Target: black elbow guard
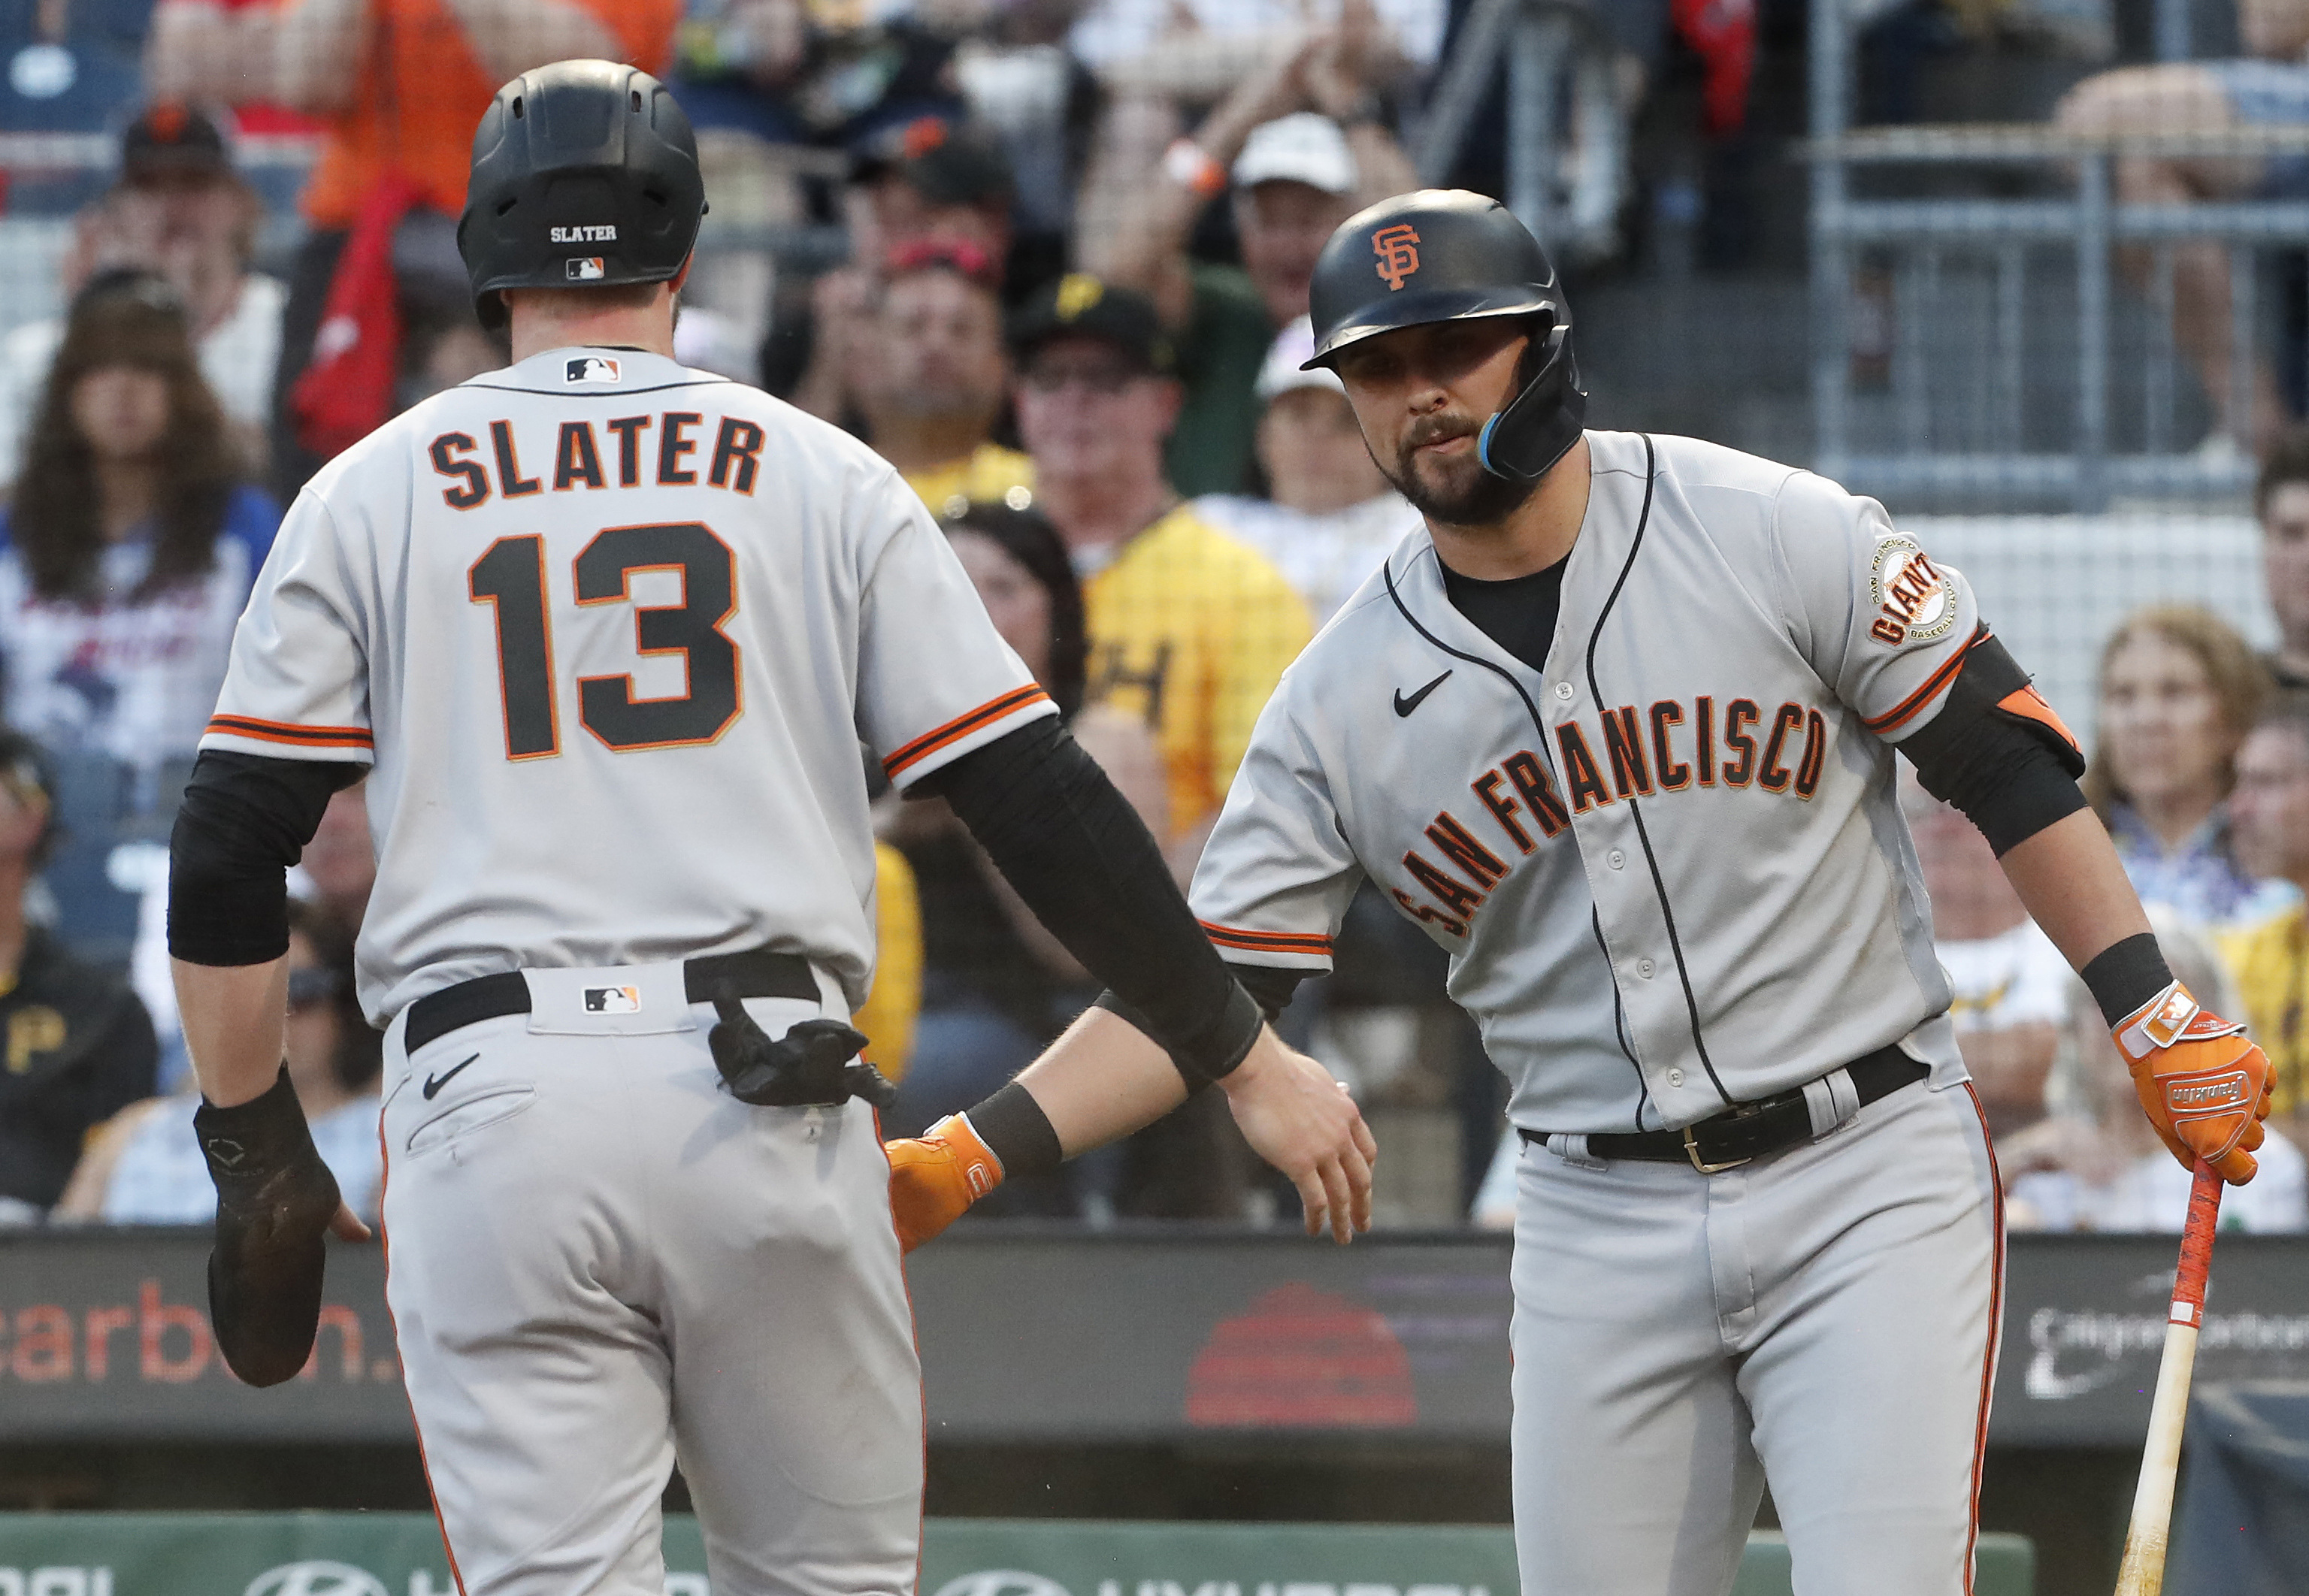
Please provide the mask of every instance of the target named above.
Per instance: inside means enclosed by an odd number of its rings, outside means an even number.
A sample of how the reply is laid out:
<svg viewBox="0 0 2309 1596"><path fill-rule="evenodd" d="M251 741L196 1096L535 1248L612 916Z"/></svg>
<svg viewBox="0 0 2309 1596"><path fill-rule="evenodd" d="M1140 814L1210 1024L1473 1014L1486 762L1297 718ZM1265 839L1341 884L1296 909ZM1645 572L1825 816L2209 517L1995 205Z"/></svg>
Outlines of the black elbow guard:
<svg viewBox="0 0 2309 1596"><path fill-rule="evenodd" d="M1999 640L1985 633L1971 646L1938 714L1899 745L1927 792L1955 807L1970 819L1999 856L2087 804L2076 783L2086 765L2077 741Z"/></svg>
<svg viewBox="0 0 2309 1596"><path fill-rule="evenodd" d="M186 962L217 967L266 963L285 953L288 945L285 875L316 831L331 795L366 774L368 766L342 762L277 759L213 750L200 754L172 830L168 927L169 953Z"/></svg>

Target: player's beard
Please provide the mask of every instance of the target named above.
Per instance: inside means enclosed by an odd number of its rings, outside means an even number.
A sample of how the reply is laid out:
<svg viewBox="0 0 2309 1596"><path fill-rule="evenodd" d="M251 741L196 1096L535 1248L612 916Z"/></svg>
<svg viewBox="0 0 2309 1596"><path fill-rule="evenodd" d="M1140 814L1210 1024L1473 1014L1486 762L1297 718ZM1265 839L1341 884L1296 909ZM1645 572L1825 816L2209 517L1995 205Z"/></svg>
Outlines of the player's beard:
<svg viewBox="0 0 2309 1596"><path fill-rule="evenodd" d="M1430 459L1423 475L1417 458L1421 447L1443 439L1479 435L1482 425L1457 416L1431 416L1413 424L1399 442L1394 464L1373 459L1401 496L1430 520L1449 525L1475 527L1497 524L1521 505L1537 487L1537 480L1518 482L1486 470L1474 450L1457 457Z"/></svg>

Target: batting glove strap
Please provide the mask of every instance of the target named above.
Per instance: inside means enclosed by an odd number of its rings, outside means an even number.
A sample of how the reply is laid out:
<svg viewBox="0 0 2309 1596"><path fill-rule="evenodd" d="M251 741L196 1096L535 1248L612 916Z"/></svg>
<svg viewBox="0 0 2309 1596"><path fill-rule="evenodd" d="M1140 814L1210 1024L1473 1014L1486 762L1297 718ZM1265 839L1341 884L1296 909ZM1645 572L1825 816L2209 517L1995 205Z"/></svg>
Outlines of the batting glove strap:
<svg viewBox="0 0 2309 1596"><path fill-rule="evenodd" d="M2222 1021L2201 1007L2181 982L2175 979L2152 1000L2118 1023L2113 1033L2129 1062L2138 1064L2158 1052L2183 1041L2202 1041L2244 1032L2244 1024Z"/></svg>

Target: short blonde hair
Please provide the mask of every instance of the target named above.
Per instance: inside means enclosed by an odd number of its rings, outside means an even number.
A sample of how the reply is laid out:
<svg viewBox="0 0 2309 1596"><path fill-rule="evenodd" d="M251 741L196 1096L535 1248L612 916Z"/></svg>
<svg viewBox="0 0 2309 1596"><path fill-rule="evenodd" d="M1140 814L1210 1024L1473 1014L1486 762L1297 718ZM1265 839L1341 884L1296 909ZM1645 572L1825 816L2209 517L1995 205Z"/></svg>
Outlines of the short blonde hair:
<svg viewBox="0 0 2309 1596"><path fill-rule="evenodd" d="M2100 654L2096 684L2105 683L2111 662L2124 647L2142 636L2153 636L2191 653L2202 667L2220 707L2221 722L2239 743L2259 720L2275 688L2269 669L2239 632L2209 610L2194 604L2152 606L2132 613L2110 634ZM2097 747L2080 785L2095 813L2107 824L2115 806L2129 798L2112 769L2105 747ZM2235 785L2234 745L2218 770L2219 795L2225 800Z"/></svg>

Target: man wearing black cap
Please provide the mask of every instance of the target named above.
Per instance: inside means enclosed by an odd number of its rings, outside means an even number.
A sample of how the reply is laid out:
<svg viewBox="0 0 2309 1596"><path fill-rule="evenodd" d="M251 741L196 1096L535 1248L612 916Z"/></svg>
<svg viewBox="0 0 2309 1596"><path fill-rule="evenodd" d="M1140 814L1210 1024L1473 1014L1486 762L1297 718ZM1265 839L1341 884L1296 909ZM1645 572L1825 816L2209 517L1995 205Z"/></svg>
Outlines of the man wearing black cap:
<svg viewBox="0 0 2309 1596"><path fill-rule="evenodd" d="M226 139L215 121L198 111L169 103L147 108L124 132L115 185L80 215L63 271L67 298L100 272L127 266L168 276L184 301L203 376L248 447L261 446L269 410L286 290L277 280L249 269L264 203L233 165ZM22 441L64 328L59 318L19 326L0 345L0 479L15 476Z"/></svg>

